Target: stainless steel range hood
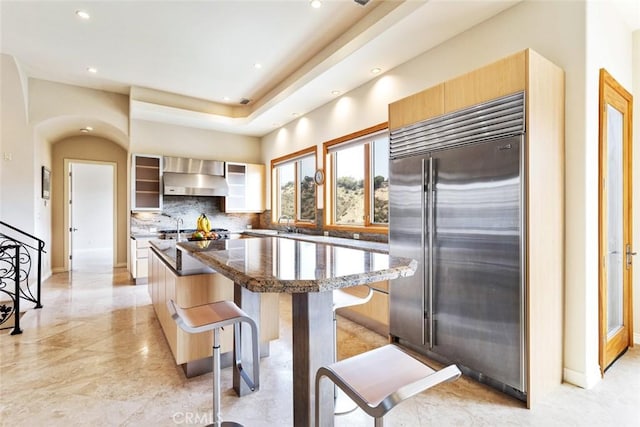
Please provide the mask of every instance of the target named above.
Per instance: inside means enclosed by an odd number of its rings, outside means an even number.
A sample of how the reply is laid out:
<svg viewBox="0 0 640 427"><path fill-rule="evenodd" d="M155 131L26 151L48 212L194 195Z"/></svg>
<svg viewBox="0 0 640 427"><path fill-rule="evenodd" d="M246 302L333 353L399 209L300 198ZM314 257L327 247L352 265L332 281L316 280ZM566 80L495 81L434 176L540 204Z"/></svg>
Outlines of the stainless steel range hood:
<svg viewBox="0 0 640 427"><path fill-rule="evenodd" d="M224 162L220 161L195 159L175 157L163 157L163 195L185 195L208 196L227 196L229 191L227 182L224 176Z"/></svg>

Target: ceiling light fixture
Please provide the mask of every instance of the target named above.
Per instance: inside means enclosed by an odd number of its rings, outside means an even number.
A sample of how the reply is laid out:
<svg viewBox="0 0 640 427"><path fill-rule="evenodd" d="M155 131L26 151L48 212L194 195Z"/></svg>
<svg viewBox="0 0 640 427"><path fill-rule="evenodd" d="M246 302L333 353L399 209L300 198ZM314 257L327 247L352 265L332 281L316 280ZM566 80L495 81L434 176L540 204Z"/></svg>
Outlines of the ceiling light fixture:
<svg viewBox="0 0 640 427"><path fill-rule="evenodd" d="M222 100L226 101L230 101L230 97L226 96L222 98L224 99Z"/></svg>
<svg viewBox="0 0 640 427"><path fill-rule="evenodd" d="M375 67L377 68L373 68L369 71L373 74L378 74L382 71L381 68Z"/></svg>
<svg viewBox="0 0 640 427"><path fill-rule="evenodd" d="M80 129L80 132L83 133L88 133L94 130L93 129L91 126L87 126L85 127Z"/></svg>
<svg viewBox="0 0 640 427"><path fill-rule="evenodd" d="M337 90L333 90L332 92L331 90L331 94L335 96L340 95L341 93L341 92Z"/></svg>
<svg viewBox="0 0 640 427"><path fill-rule="evenodd" d="M90 15L87 11L81 10L76 10L75 13L78 17L85 20L89 20L90 19Z"/></svg>
<svg viewBox="0 0 640 427"><path fill-rule="evenodd" d="M88 67L87 70L89 73L96 74L98 72L97 68L93 67Z"/></svg>
<svg viewBox="0 0 640 427"><path fill-rule="evenodd" d="M254 66L255 69L260 69L262 68L262 64L260 63L255 63Z"/></svg>
<svg viewBox="0 0 640 427"><path fill-rule="evenodd" d="M322 6L322 2L319 0L311 0L310 3L311 7L316 9L321 7Z"/></svg>

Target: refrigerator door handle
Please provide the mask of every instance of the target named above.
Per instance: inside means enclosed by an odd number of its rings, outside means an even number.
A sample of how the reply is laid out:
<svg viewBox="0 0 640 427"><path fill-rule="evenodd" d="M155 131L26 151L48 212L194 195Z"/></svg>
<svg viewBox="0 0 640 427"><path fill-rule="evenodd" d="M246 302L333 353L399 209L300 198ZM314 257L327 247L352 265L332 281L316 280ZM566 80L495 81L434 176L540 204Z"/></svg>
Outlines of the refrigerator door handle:
<svg viewBox="0 0 640 427"><path fill-rule="evenodd" d="M435 205L434 200L435 196L434 179L434 161L433 157L429 157L428 172L427 196L428 206L427 205L428 239L427 282L428 313L429 349L433 348L435 344L434 329L434 304L433 299L434 295L433 288L434 283L433 272L434 261L433 258L434 224Z"/></svg>
<svg viewBox="0 0 640 427"><path fill-rule="evenodd" d="M421 259L422 265L427 265L427 260L425 260L425 232L426 234L425 226L427 218L428 200L428 181L426 173L425 158L421 158L422 193L421 198L421 219L420 223L421 231L420 229ZM426 345L425 328L428 330L430 312L426 312L426 318L424 318L424 311L427 310L426 305L426 293L427 293L424 274L423 272L421 279L421 305L423 312L423 324L421 345Z"/></svg>

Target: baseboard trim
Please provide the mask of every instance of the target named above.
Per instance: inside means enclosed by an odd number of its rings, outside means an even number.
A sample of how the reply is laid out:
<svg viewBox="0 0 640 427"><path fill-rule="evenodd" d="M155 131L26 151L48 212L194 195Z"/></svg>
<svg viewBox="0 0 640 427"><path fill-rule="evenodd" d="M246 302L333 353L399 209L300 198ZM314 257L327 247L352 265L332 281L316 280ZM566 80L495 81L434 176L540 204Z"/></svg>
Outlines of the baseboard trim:
<svg viewBox="0 0 640 427"><path fill-rule="evenodd" d="M636 345L640 345L640 333L634 333L634 344Z"/></svg>
<svg viewBox="0 0 640 427"><path fill-rule="evenodd" d="M600 368L596 367L589 372L581 372L575 371L564 367L564 381L585 389L590 389L596 385L601 379Z"/></svg>

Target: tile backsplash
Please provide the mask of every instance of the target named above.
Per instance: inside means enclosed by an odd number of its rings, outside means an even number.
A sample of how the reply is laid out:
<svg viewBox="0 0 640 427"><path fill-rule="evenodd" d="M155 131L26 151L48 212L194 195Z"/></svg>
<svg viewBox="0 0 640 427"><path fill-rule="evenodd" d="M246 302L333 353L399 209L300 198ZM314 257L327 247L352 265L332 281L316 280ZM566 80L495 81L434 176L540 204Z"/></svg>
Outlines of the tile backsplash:
<svg viewBox="0 0 640 427"><path fill-rule="evenodd" d="M133 212L131 218L131 233L145 233L155 230L176 229L176 219L181 218L183 222L180 229L195 229L197 218L201 213L205 213L210 220L213 228L224 228L233 231L240 231L250 226L258 229L260 225L260 214L250 213L226 213L221 211L222 197L186 196L163 196L163 212Z"/></svg>

